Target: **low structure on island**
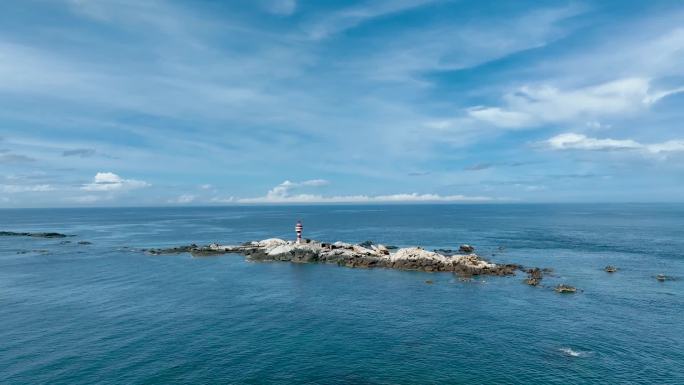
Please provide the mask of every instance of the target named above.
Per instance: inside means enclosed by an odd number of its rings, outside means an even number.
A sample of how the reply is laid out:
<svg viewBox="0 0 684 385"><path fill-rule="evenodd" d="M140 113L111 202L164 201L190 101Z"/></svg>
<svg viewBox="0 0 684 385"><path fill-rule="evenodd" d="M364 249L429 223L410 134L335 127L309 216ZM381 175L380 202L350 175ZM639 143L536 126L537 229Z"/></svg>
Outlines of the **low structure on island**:
<svg viewBox="0 0 684 385"><path fill-rule="evenodd" d="M189 252L194 256L204 256L233 253L243 255L253 261L284 261L298 263L331 263L343 266L359 268L372 268L376 267L433 272L453 272L463 276L482 275L512 275L521 266L513 264L497 264L484 260L473 252L460 254L446 255L416 247L402 248L390 251L386 246L364 243L364 246L341 242L329 243L307 240L300 243L275 238L260 241L248 242L241 245L229 246L214 244L203 246L192 245L163 249L150 249L145 251L154 255ZM471 246L468 250L473 250Z"/></svg>

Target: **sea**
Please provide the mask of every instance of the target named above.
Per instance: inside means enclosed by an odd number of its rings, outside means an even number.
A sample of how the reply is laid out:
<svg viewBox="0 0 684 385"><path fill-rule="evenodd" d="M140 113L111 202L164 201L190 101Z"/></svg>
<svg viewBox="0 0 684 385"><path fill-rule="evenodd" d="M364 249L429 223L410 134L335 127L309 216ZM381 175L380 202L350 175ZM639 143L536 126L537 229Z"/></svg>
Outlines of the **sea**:
<svg viewBox="0 0 684 385"><path fill-rule="evenodd" d="M423 205L258 206L146 208L0 209L0 231L40 232L51 231L73 235L62 239L0 236L0 384L684 384L684 204L537 204ZM479 255L491 261L554 269L537 288L524 284L525 273L507 277L479 276L466 281L452 274L341 267L337 265L247 261L240 255L195 258L188 254L155 256L144 253L143 248L212 243L233 244L274 237L293 239L296 220L302 220L305 238L327 241L361 242L367 240L388 245L454 249L465 243L473 245ZM552 289L560 283L577 287L575 294L558 294ZM604 272L606 265L617 266L617 273ZM667 281L656 280L658 274L668 275Z"/></svg>

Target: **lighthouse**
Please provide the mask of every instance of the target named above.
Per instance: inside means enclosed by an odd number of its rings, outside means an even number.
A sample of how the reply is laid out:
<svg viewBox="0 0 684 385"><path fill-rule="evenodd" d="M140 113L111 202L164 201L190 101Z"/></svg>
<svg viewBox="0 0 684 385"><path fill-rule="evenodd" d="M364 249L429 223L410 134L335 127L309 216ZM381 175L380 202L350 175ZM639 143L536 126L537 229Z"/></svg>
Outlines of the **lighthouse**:
<svg viewBox="0 0 684 385"><path fill-rule="evenodd" d="M296 243L299 244L301 243L302 237L303 226L301 222L302 221L298 221L295 227L296 235Z"/></svg>

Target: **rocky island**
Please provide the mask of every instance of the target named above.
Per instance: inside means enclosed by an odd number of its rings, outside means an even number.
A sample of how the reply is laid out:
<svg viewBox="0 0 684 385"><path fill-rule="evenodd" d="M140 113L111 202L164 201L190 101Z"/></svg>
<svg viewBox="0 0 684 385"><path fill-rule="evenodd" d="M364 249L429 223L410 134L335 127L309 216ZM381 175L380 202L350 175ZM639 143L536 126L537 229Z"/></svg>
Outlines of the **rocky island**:
<svg viewBox="0 0 684 385"><path fill-rule="evenodd" d="M301 243L274 238L256 241L233 246L214 244L206 246L191 245L164 249L146 249L147 253L154 255L181 253L190 253L194 256L206 256L224 254L241 254L254 261L284 261L296 263L330 263L353 268L390 268L404 270L414 270L430 272L453 272L462 276L485 275L513 275L521 266L513 264L497 264L484 260L476 254L471 246L461 247L458 253L454 254L429 251L419 247L399 248L393 251L384 245L365 242L361 245L341 242L329 243L308 240Z"/></svg>

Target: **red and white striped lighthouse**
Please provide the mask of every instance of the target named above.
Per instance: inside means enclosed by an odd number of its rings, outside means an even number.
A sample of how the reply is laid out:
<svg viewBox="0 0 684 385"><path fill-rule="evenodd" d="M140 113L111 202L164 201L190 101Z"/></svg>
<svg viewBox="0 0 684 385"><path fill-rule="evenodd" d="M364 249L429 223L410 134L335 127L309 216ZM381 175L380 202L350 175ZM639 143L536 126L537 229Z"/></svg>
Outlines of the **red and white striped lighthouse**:
<svg viewBox="0 0 684 385"><path fill-rule="evenodd" d="M297 235L296 242L298 244L300 244L302 239L302 236L303 226L301 222L302 221L298 221L295 227L296 235Z"/></svg>

